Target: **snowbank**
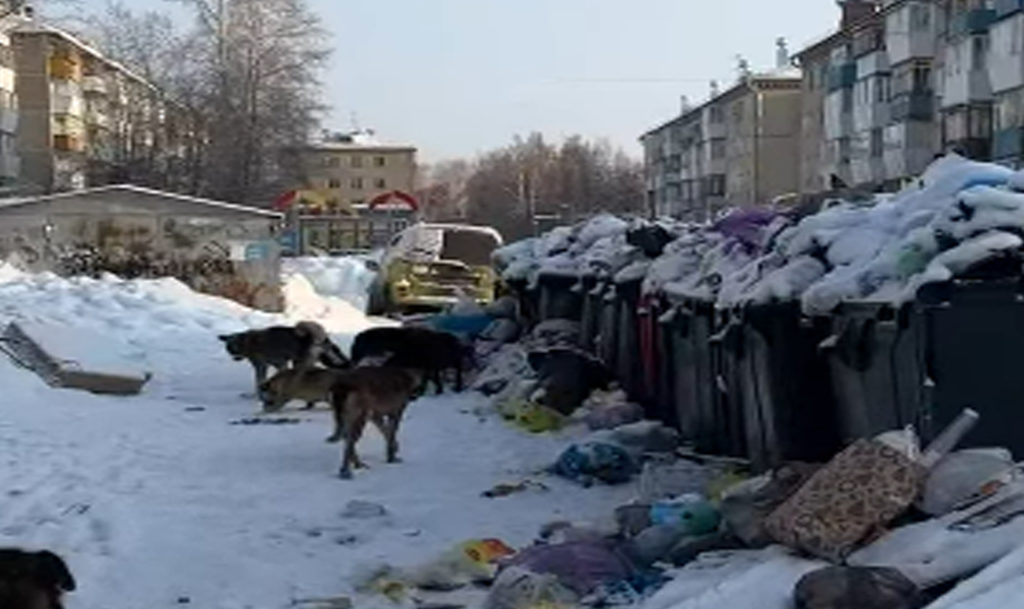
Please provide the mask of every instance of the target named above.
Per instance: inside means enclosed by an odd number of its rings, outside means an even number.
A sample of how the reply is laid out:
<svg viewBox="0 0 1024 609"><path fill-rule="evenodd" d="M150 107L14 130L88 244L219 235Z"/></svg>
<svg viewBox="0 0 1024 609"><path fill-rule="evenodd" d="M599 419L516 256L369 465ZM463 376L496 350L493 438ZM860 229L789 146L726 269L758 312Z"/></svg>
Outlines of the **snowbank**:
<svg viewBox="0 0 1024 609"><path fill-rule="evenodd" d="M296 276L304 277L320 296L340 298L351 303L357 310L366 311L368 292L376 274L367 268L364 258L357 256L350 257L310 257L284 258L282 265L282 274L286 281L290 278Z"/></svg>

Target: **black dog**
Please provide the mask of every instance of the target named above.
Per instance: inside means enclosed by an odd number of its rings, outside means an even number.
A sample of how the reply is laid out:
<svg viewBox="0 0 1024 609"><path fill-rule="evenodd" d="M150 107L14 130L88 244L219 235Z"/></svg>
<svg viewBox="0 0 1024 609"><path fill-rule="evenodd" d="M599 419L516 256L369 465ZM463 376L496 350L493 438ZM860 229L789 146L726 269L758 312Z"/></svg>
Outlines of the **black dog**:
<svg viewBox="0 0 1024 609"><path fill-rule="evenodd" d="M356 363L369 358L381 358L390 366L415 370L422 372L425 385L428 380L435 384L438 395L443 392L441 377L442 373L449 370L454 370L456 374L456 391L463 391L463 369L467 359L471 357L470 350L453 334L415 327L381 327L367 330L357 335L352 345L351 360Z"/></svg>
<svg viewBox="0 0 1024 609"><path fill-rule="evenodd" d="M0 549L0 607L7 609L62 609L62 597L64 593L74 591L76 587L75 581L64 561L57 555L49 551L29 552L12 548Z"/></svg>
<svg viewBox="0 0 1024 609"><path fill-rule="evenodd" d="M550 349L531 352L528 356L529 363L538 375L538 388L544 390L543 404L567 416L575 411L595 389L606 389L613 380L613 375L601 361L583 352L573 348L556 347Z"/></svg>
<svg viewBox="0 0 1024 609"><path fill-rule="evenodd" d="M333 368L349 368L349 361L338 347L327 338L326 332L317 324L310 322L303 322L293 327L275 326L264 329L219 336L229 354L236 360L248 359L255 370L257 392L266 379L269 366L279 370L290 367L311 366L318 361L325 366Z"/></svg>

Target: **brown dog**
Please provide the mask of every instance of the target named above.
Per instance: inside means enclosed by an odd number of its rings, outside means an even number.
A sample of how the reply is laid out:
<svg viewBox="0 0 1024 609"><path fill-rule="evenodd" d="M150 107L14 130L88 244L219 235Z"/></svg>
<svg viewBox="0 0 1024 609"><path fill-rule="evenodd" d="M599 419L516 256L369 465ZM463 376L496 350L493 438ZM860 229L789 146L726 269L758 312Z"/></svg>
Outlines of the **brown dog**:
<svg viewBox="0 0 1024 609"><path fill-rule="evenodd" d="M420 374L401 368L384 366L380 367L361 367L336 373L336 380L332 389L332 406L334 413L335 431L326 441L334 443L344 438L345 442L339 476L346 479L352 476L351 469L366 467L356 454L356 446L368 421L372 422L379 430L386 440L387 463L398 462L398 448L397 435L403 414L413 393L421 383Z"/></svg>
<svg viewBox="0 0 1024 609"><path fill-rule="evenodd" d="M330 403L332 387L338 378L339 370L316 368L305 370L294 368L289 368L281 371L260 385L259 396L263 404L265 412L275 412L280 410L289 402L293 400L306 401L306 409L311 409L319 402Z"/></svg>
<svg viewBox="0 0 1024 609"><path fill-rule="evenodd" d="M7 609L62 609L62 600L63 593L76 590L76 583L64 561L57 555L49 551L29 552L12 548L0 549L0 607Z"/></svg>

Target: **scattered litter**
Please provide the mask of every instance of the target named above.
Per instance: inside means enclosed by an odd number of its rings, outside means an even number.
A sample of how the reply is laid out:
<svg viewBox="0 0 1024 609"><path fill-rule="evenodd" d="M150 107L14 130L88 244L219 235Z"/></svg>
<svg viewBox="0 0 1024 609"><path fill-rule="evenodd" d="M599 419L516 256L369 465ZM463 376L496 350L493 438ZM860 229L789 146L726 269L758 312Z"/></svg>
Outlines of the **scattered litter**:
<svg viewBox="0 0 1024 609"><path fill-rule="evenodd" d="M230 425L244 425L248 426L261 425L286 425L303 423L303 419L288 417L250 417L231 421Z"/></svg>
<svg viewBox="0 0 1024 609"><path fill-rule="evenodd" d="M383 517L388 513L386 508L379 504L367 501L359 500L352 500L347 503L345 508L341 514L341 518L352 519L366 519Z"/></svg>
<svg viewBox="0 0 1024 609"><path fill-rule="evenodd" d="M531 489L535 489L541 491L545 491L549 490L547 486L539 482L529 480L525 480L515 483L505 483L499 484L488 490L483 492L482 496L488 498L495 498L504 497Z"/></svg>

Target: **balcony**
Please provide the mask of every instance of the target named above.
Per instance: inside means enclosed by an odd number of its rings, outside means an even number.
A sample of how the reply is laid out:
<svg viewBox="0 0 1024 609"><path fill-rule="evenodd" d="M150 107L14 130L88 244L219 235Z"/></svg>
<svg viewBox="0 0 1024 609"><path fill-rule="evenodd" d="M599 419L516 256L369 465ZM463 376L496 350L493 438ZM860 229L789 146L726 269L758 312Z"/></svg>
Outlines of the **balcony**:
<svg viewBox="0 0 1024 609"><path fill-rule="evenodd" d="M922 91L898 96L891 101L891 116L893 122L916 121L930 121L934 118L936 102L934 94L929 91Z"/></svg>
<svg viewBox="0 0 1024 609"><path fill-rule="evenodd" d="M87 110L84 117L86 125L103 129L111 129L112 121L108 114L94 110Z"/></svg>
<svg viewBox="0 0 1024 609"><path fill-rule="evenodd" d="M76 60L70 57L58 55L53 55L48 62L48 69L50 77L58 80L77 81L81 79L81 64Z"/></svg>
<svg viewBox="0 0 1024 609"><path fill-rule="evenodd" d="M84 77L82 81L82 89L85 94L98 95L106 95L108 91L106 80L101 76L92 75Z"/></svg>
<svg viewBox="0 0 1024 609"><path fill-rule="evenodd" d="M995 5L994 9L995 13L995 19L999 20L1024 10L1024 0L995 0Z"/></svg>
<svg viewBox="0 0 1024 609"><path fill-rule="evenodd" d="M979 8L969 10L953 17L950 22L949 29L950 36L957 37L973 34L982 34L987 32L992 24L996 19L997 11L994 9Z"/></svg>
<svg viewBox="0 0 1024 609"><path fill-rule="evenodd" d="M1019 159L1024 151L1024 128L1015 127L996 132L993 137L992 142L992 159L996 161L1015 160Z"/></svg>
<svg viewBox="0 0 1024 609"><path fill-rule="evenodd" d="M83 138L75 135L67 135L57 134L53 136L53 147L56 151L63 152L83 152L85 149Z"/></svg>
<svg viewBox="0 0 1024 609"><path fill-rule="evenodd" d="M9 108L0 108L0 132L11 134L16 134L19 120L19 116L17 111Z"/></svg>
<svg viewBox="0 0 1024 609"><path fill-rule="evenodd" d="M857 61L857 74L858 78L863 78L877 74L885 74L890 72L891 68L887 52L883 50L873 52L861 57Z"/></svg>
<svg viewBox="0 0 1024 609"><path fill-rule="evenodd" d="M829 91L835 91L840 89L853 87L857 79L857 64L850 62L838 66L834 66L829 70L828 85Z"/></svg>

